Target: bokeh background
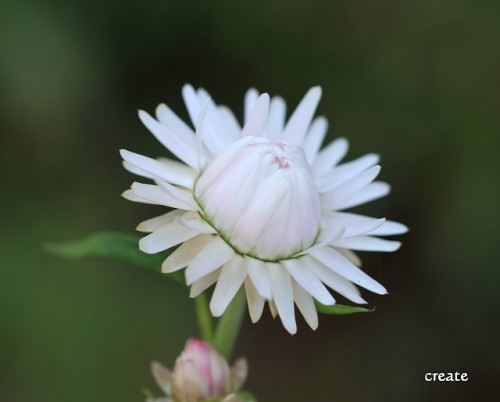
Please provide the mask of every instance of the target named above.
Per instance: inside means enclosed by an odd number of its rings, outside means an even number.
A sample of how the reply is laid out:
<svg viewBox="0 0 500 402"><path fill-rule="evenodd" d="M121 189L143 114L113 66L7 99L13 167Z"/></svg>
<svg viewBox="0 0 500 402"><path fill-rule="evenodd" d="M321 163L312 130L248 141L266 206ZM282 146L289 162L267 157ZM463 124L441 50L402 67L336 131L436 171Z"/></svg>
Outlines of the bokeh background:
<svg viewBox="0 0 500 402"><path fill-rule="evenodd" d="M154 273L105 259L64 260L43 251L42 244L78 238L103 229L131 232L138 222L159 213L156 207L131 203L119 197L134 179L122 169L118 149L125 148L150 156L164 156L164 151L137 119L137 108L153 111L157 104L164 101L184 118L188 118L179 93L184 82L207 88L217 102L229 105L241 119L243 94L249 86L284 97L292 109L311 85L322 85L324 95L318 111L330 120L329 139L344 135L351 141L350 159L375 151L382 155L382 179L393 184L391 196L363 207L361 212L405 222L412 231L403 237L404 247L396 254L363 254L365 270L387 286L390 296L365 295L377 311L348 317L321 316L319 331L312 332L300 318L298 334L292 337L268 314L255 326L246 321L234 355L247 354L251 369L247 386L262 402L295 401L389 402L394 401L498 401L500 276L498 253L500 117L500 2L493 0L407 0L226 1L0 0L0 193L2 233L0 247L0 400L14 402L37 401L142 401L141 387L157 391L147 367L153 358L171 366L187 337L197 334L192 305L185 288ZM425 372L468 372L467 383L426 383Z"/></svg>

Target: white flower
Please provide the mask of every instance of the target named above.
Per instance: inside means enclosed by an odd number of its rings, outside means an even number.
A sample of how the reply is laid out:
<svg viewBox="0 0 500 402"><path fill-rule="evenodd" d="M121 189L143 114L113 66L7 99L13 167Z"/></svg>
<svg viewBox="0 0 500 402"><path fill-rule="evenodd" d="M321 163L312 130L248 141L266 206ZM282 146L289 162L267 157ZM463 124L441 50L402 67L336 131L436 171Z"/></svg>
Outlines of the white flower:
<svg viewBox="0 0 500 402"><path fill-rule="evenodd" d="M374 180L379 172L378 155L369 154L350 162L338 164L347 152L348 142L341 137L320 150L327 130L327 120L322 117L312 118L322 93L318 86L310 89L285 125L286 106L283 98L260 95L253 88L246 93L243 128L228 107L215 105L205 90L185 85L183 95L195 132L180 119L164 104L158 106L155 119L143 111L138 112L140 119L159 141L181 162L170 159L152 159L125 150L121 151L125 168L136 174L154 180L155 184L134 183L123 195L131 201L163 205L174 210L139 224L138 230L152 233L140 240L140 249L147 253L156 253L175 246L179 246L163 263L162 272L172 272L186 267L185 275L193 298L216 282L210 305L213 316L221 316L239 288L244 286L252 322L259 321L266 300L273 315L279 315L285 328L292 334L296 332L294 302L312 329L318 328L318 321L314 299L328 306L336 302L325 285L355 303L365 303L355 284L378 294L386 294L386 289L359 269L360 260L352 250L382 251L389 252L399 249L399 242L382 239L377 236L402 234L408 230L403 224L341 211L387 195L389 191L389 184Z"/></svg>

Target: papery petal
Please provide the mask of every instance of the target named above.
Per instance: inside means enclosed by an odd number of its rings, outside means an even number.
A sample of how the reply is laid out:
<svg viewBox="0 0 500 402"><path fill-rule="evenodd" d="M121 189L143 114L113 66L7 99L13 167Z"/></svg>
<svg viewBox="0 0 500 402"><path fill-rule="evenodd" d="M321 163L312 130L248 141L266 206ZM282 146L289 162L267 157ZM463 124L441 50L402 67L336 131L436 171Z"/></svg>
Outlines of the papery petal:
<svg viewBox="0 0 500 402"><path fill-rule="evenodd" d="M218 268L196 281L191 285L190 292L189 296L192 298L196 297L204 291L215 283L216 283L219 277L222 268Z"/></svg>
<svg viewBox="0 0 500 402"><path fill-rule="evenodd" d="M351 197L342 202L337 205L337 209L345 209L354 207L374 200L386 196L390 191L390 185L384 182L376 181L367 185L367 186Z"/></svg>
<svg viewBox="0 0 500 402"><path fill-rule="evenodd" d="M257 100L243 128L242 132L242 136L261 136L266 126L269 110L269 105L270 99L268 94L261 94Z"/></svg>
<svg viewBox="0 0 500 402"><path fill-rule="evenodd" d="M256 290L263 299L270 300L272 296L269 275L268 263L255 259L256 258L245 257L245 261L247 268L248 273L251 280Z"/></svg>
<svg viewBox="0 0 500 402"><path fill-rule="evenodd" d="M208 274L233 258L235 254L234 250L230 247L219 237L213 237L209 243L197 254L186 269L186 283L190 285L195 281Z"/></svg>
<svg viewBox="0 0 500 402"><path fill-rule="evenodd" d="M139 246L140 250L146 253L151 254L166 250L199 234L197 232L185 227L176 220L175 220L163 226L159 229L144 237L139 242Z"/></svg>
<svg viewBox="0 0 500 402"><path fill-rule="evenodd" d="M134 195L140 199L145 199L150 203L167 206L168 207L182 209L190 209L195 207L189 202L188 197L181 199L175 196L176 192L167 193L164 189L167 186L162 186L162 188L156 185L145 184L136 182L132 184L131 189ZM125 192L123 196L127 196Z"/></svg>
<svg viewBox="0 0 500 402"><path fill-rule="evenodd" d="M280 318L286 330L291 334L295 334L297 330L295 319L293 300L293 293L290 276L285 269L279 264L272 264L269 270L273 299Z"/></svg>
<svg viewBox="0 0 500 402"><path fill-rule="evenodd" d="M311 166L316 158L320 149L328 128L328 121L323 117L319 117L314 119L312 123L308 133L302 144L302 147L306 156L307 161Z"/></svg>
<svg viewBox="0 0 500 402"><path fill-rule="evenodd" d="M272 140L276 140L281 139L284 126L285 122L286 112L286 104L284 100L280 97L273 97L270 101L269 114L269 118L267 124L267 130L266 128L267 138Z"/></svg>
<svg viewBox="0 0 500 402"><path fill-rule="evenodd" d="M223 266L214 291L210 304L210 309L214 317L218 317L221 316L242 285L244 280L247 275L246 269L242 258L236 255Z"/></svg>
<svg viewBox="0 0 500 402"><path fill-rule="evenodd" d="M155 182L171 199L176 201L177 205L176 208L188 210L197 210L198 206L194 200L191 192L182 188L177 187L170 184L155 177Z"/></svg>
<svg viewBox="0 0 500 402"><path fill-rule="evenodd" d="M369 232L370 235L397 235L406 233L409 230L407 226L398 222L390 221L386 220L381 226Z"/></svg>
<svg viewBox="0 0 500 402"><path fill-rule="evenodd" d="M397 250L401 246L401 242L388 240L375 237L367 236L356 236L354 237L338 239L331 244L337 247L341 247L350 249L354 250L373 251L392 252Z"/></svg>
<svg viewBox="0 0 500 402"><path fill-rule="evenodd" d="M163 145L181 160L191 167L197 167L196 158L196 153L192 151L195 149L195 142L194 137L190 137L182 136L164 126L154 119L147 113L143 111L139 111L139 117L143 123L157 139Z"/></svg>
<svg viewBox="0 0 500 402"><path fill-rule="evenodd" d="M366 302L360 295L358 288L350 281L346 279L315 259L310 256L304 256L304 264L325 284L338 293L355 303L361 304L365 304Z"/></svg>
<svg viewBox="0 0 500 402"><path fill-rule="evenodd" d="M287 143L288 143L292 146L299 146L305 137L318 104L321 97L321 88L317 86L312 88L308 91L295 110L288 121L283 132L283 137Z"/></svg>
<svg viewBox="0 0 500 402"><path fill-rule="evenodd" d="M174 252L169 255L162 265L162 273L171 273L188 266L194 258L213 238L213 236L204 234L200 234L186 241L177 248Z"/></svg>
<svg viewBox="0 0 500 402"><path fill-rule="evenodd" d="M314 250L311 254L314 258L325 265L333 271L356 284L378 294L386 294L387 292L385 288L379 283L370 277L354 265L343 256L331 248L322 248L324 249Z"/></svg>
<svg viewBox="0 0 500 402"><path fill-rule="evenodd" d="M174 210L167 213L150 219L142 222L137 226L136 230L143 232L147 232L150 233L155 231L185 214L185 211L181 210Z"/></svg>
<svg viewBox="0 0 500 402"><path fill-rule="evenodd" d="M322 198L322 204L327 211L336 210L340 209L340 207L345 206L345 202L355 195L373 181L380 171L380 166L374 166L357 175L353 178L324 194Z"/></svg>
<svg viewBox="0 0 500 402"><path fill-rule="evenodd" d="M337 187L341 184L355 177L367 169L377 164L379 160L379 156L375 154L368 154L355 160L340 165L334 168L331 172L317 177L316 182L321 192L327 192Z"/></svg>
<svg viewBox="0 0 500 402"><path fill-rule="evenodd" d="M304 269L303 262L301 259L291 259L282 261L281 263L300 286L321 303L325 305L331 305L335 303L335 300L327 290L315 274L310 269Z"/></svg>
<svg viewBox="0 0 500 402"><path fill-rule="evenodd" d="M318 175L328 172L346 155L349 147L348 141L344 138L337 138L320 151L314 161L312 165L312 169L315 174Z"/></svg>
<svg viewBox="0 0 500 402"><path fill-rule="evenodd" d="M250 280L248 276L245 280L245 289L250 317L253 323L256 323L260 318L262 314L265 301L264 299L257 291L251 280Z"/></svg>
<svg viewBox="0 0 500 402"><path fill-rule="evenodd" d="M292 280L292 287L294 295L294 300L298 308L304 317L309 326L314 330L316 330L318 326L318 317L316 308L314 304L313 297L299 284L296 281Z"/></svg>
<svg viewBox="0 0 500 402"><path fill-rule="evenodd" d="M244 123L245 125L248 121L251 113L259 96L259 94L257 90L253 88L250 88L246 93L244 99Z"/></svg>

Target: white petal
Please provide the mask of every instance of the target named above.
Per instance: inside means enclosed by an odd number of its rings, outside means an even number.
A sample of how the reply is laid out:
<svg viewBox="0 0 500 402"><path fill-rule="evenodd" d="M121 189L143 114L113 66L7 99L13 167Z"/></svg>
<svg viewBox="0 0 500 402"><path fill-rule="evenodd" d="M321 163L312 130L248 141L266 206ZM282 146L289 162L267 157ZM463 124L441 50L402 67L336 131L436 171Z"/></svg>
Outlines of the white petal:
<svg viewBox="0 0 500 402"><path fill-rule="evenodd" d="M142 238L139 242L139 246L140 250L146 253L151 254L166 250L197 235L197 232L187 228L176 221L171 222L150 234Z"/></svg>
<svg viewBox="0 0 500 402"><path fill-rule="evenodd" d="M288 332L292 334L295 334L297 330L294 311L293 291L292 290L291 279L287 271L279 264L273 264L269 268L270 279L273 297L276 307L283 325Z"/></svg>
<svg viewBox="0 0 500 402"><path fill-rule="evenodd" d="M273 300L269 300L268 302L268 306L270 311L273 318L276 318L278 315L278 311L275 302Z"/></svg>
<svg viewBox="0 0 500 402"><path fill-rule="evenodd" d="M136 230L143 232L147 232L150 233L173 221L177 218L185 214L185 211L179 210L174 210L167 213L147 220L142 222L137 226Z"/></svg>
<svg viewBox="0 0 500 402"><path fill-rule="evenodd" d="M176 156L191 167L196 167L196 161L195 142L194 137L189 137L183 136L169 129L161 124L144 111L139 111L139 117L143 123L156 138L161 143Z"/></svg>
<svg viewBox="0 0 500 402"><path fill-rule="evenodd" d="M165 104L161 104L157 106L155 111L157 119L161 124L173 131L185 137L191 138L188 141L192 141L194 137L194 133L192 129L181 119Z"/></svg>
<svg viewBox="0 0 500 402"><path fill-rule="evenodd" d="M377 219L355 214L333 212L324 219L324 223L327 228L331 226L341 226L345 228L345 230L341 237L342 238L356 236L361 234L370 233L381 226L385 222L385 218Z"/></svg>
<svg viewBox="0 0 500 402"><path fill-rule="evenodd" d="M321 88L317 86L310 89L306 94L292 114L283 132L283 137L290 145L295 146L301 145L304 138L310 125L321 96Z"/></svg>
<svg viewBox="0 0 500 402"><path fill-rule="evenodd" d="M314 119L312 123L308 133L302 144L302 147L306 156L306 158L309 164L312 165L317 156L322 143L325 137L326 133L328 129L328 121L323 117L321 116Z"/></svg>
<svg viewBox="0 0 500 402"><path fill-rule="evenodd" d="M317 312L312 296L305 291L299 284L292 279L292 285L294 296L295 303L302 314L305 320L310 327L314 330L316 330L318 326L318 317Z"/></svg>
<svg viewBox="0 0 500 402"><path fill-rule="evenodd" d="M333 166L337 165L340 160L346 155L349 146L348 141L344 138L338 138L325 147L325 148L321 150L313 162L312 169L315 174L321 174L327 172L331 170Z"/></svg>
<svg viewBox="0 0 500 402"><path fill-rule="evenodd" d="M157 384L164 393L168 395L171 393L172 373L169 369L165 367L158 362L154 361L151 364L151 373L153 377ZM156 402L159 400L157 399L154 401Z"/></svg>
<svg viewBox="0 0 500 402"><path fill-rule="evenodd" d="M277 96L272 98L271 97L269 113L269 117L267 125L267 138L274 141L275 140L281 139L281 135L283 130L286 116L286 104L284 100L280 97Z"/></svg>
<svg viewBox="0 0 500 402"><path fill-rule="evenodd" d="M359 256L352 251L348 249L342 248L336 248L334 247L335 250L346 258L353 264L358 267L362 267L362 262Z"/></svg>
<svg viewBox="0 0 500 402"><path fill-rule="evenodd" d="M218 317L222 315L233 298L242 285L247 274L243 259L236 255L223 266L210 302L210 309L214 317Z"/></svg>
<svg viewBox="0 0 500 402"><path fill-rule="evenodd" d="M194 258L186 269L186 282L189 286L195 281L206 275L216 269L230 260L235 254L234 250L229 246L219 237L215 236Z"/></svg>
<svg viewBox="0 0 500 402"><path fill-rule="evenodd" d="M360 304L365 304L366 302L360 295L358 288L351 282L333 271L315 259L309 256L304 257L304 262L318 277L321 281L341 295L354 302Z"/></svg>
<svg viewBox="0 0 500 402"><path fill-rule="evenodd" d="M198 93L199 105L206 107L206 115L204 121L205 126L204 130L205 130L203 141L212 155L218 155L223 152L226 148L234 142L235 138L227 130L222 117L219 115L219 111L215 104L206 91L200 88L197 93ZM197 120L197 126L200 122L200 119Z"/></svg>
<svg viewBox="0 0 500 402"><path fill-rule="evenodd" d="M268 300L272 298L271 288L267 263L250 257L245 257L245 260L249 276L258 293L265 299Z"/></svg>
<svg viewBox="0 0 500 402"><path fill-rule="evenodd" d="M196 92L192 86L187 84L182 87L182 93L183 99L185 104L191 121L194 127L196 126L202 107L199 100L198 96Z"/></svg>
<svg viewBox="0 0 500 402"><path fill-rule="evenodd" d="M259 94L257 90L253 88L250 88L246 93L244 99L244 123L246 123L249 119L251 113L259 96Z"/></svg>
<svg viewBox="0 0 500 402"><path fill-rule="evenodd" d="M252 322L255 323L259 320L262 314L265 302L264 298L261 297L255 288L251 280L250 280L248 276L245 280L245 288L248 305L249 312Z"/></svg>
<svg viewBox="0 0 500 402"><path fill-rule="evenodd" d="M301 286L310 294L321 303L325 305L331 305L335 303L335 300L327 290L315 274L311 271L308 268L301 259L289 259L281 262L281 263L300 286Z"/></svg>
<svg viewBox="0 0 500 402"><path fill-rule="evenodd" d="M384 182L376 181L369 184L364 188L344 202L338 205L338 209L345 209L354 207L374 200L386 196L390 191L390 185Z"/></svg>
<svg viewBox="0 0 500 402"><path fill-rule="evenodd" d="M220 105L218 107L219 113L228 133L230 134L233 139L233 141L237 141L239 139L241 132L241 128L238 121L232 111L226 106Z"/></svg>
<svg viewBox="0 0 500 402"><path fill-rule="evenodd" d="M177 187L170 184L160 179L155 177L155 183L172 199L176 201L176 206L174 208L189 210L197 210L198 206L194 200L193 196L191 191L186 189Z"/></svg>
<svg viewBox="0 0 500 402"><path fill-rule="evenodd" d="M366 236L357 236L348 238L343 238L336 240L331 244L335 246L354 250L369 251L375 251L392 252L397 250L401 246L401 242L382 239L376 237Z"/></svg>
<svg viewBox="0 0 500 402"><path fill-rule="evenodd" d="M370 277L354 265L343 256L331 248L327 247L322 249L315 250L310 254L317 260L322 263L335 272L354 283L371 291L378 294L387 294L386 289L379 283Z"/></svg>
<svg viewBox="0 0 500 402"><path fill-rule="evenodd" d="M136 175L147 178L152 179L154 175L150 173L138 168L135 166L126 161L123 161L122 164L125 169L130 172Z"/></svg>
<svg viewBox="0 0 500 402"><path fill-rule="evenodd" d="M198 280L193 283L190 289L190 297L192 298L196 297L209 287L213 285L217 280L221 272L221 268L219 268Z"/></svg>
<svg viewBox="0 0 500 402"><path fill-rule="evenodd" d="M370 235L397 235L405 233L409 230L407 226L398 222L392 221L385 221L382 225L374 230L370 231Z"/></svg>
<svg viewBox="0 0 500 402"><path fill-rule="evenodd" d="M211 226L204 220L199 216L198 212L192 211L187 213L186 213L179 219L179 223L187 227L200 233L210 234L215 233L215 229Z"/></svg>
<svg viewBox="0 0 500 402"><path fill-rule="evenodd" d="M213 236L204 234L200 234L184 242L175 250L169 255L162 265L162 273L170 273L178 270L187 267L198 253L212 240Z"/></svg>
<svg viewBox="0 0 500 402"><path fill-rule="evenodd" d="M128 189L122 193L122 197L130 201L142 203L160 205L164 205L164 204L141 197L140 197L134 193L132 189Z"/></svg>
<svg viewBox="0 0 500 402"><path fill-rule="evenodd" d="M348 200L373 181L380 171L380 166L377 165L364 171L346 182L324 194L322 198L322 205L326 211L337 210L344 205Z"/></svg>
<svg viewBox="0 0 500 402"><path fill-rule="evenodd" d="M341 238L346 229L342 226L338 225L330 225L323 229L322 229L318 237L317 241L314 245L298 254L296 255L299 256L309 254L313 250L325 247L331 244L335 240Z"/></svg>
<svg viewBox="0 0 500 402"><path fill-rule="evenodd" d="M317 177L316 182L321 192L326 192L353 178L362 172L371 167L376 165L380 159L378 155L374 154L367 154L355 160L339 165L327 173Z"/></svg>
<svg viewBox="0 0 500 402"><path fill-rule="evenodd" d="M190 187L194 184L195 172L186 166L174 161L169 164L141 155L122 149L120 153L123 159L130 164L143 171L147 172L150 177L156 176L170 183L180 185L186 187Z"/></svg>
<svg viewBox="0 0 500 402"><path fill-rule="evenodd" d="M139 197L150 201L150 202L155 204L167 206L173 208L185 209L185 203L179 202L179 200L173 197L167 193L161 188L155 185L146 184L134 182L131 187L134 194Z"/></svg>
<svg viewBox="0 0 500 402"><path fill-rule="evenodd" d="M269 111L269 105L270 99L268 94L262 94L257 100L254 107L243 128L242 132L242 136L261 136L267 124L268 115Z"/></svg>

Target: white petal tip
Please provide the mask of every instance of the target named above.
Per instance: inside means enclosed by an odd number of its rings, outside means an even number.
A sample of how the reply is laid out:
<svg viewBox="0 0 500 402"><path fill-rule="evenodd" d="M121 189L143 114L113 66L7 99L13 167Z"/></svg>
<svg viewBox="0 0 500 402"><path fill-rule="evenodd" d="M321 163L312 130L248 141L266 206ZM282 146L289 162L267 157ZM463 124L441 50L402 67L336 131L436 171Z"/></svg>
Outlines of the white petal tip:
<svg viewBox="0 0 500 402"><path fill-rule="evenodd" d="M322 90L321 86L317 85L319 86L315 86L311 88L310 88L309 92L316 98L316 97L319 98L322 96Z"/></svg>
<svg viewBox="0 0 500 402"><path fill-rule="evenodd" d="M175 270L172 270L170 266L164 261L162 264L161 269L161 273L166 273L164 274L175 272Z"/></svg>
<svg viewBox="0 0 500 402"><path fill-rule="evenodd" d="M144 223L141 223L134 229L140 232L151 232L147 230L146 229L143 224Z"/></svg>
<svg viewBox="0 0 500 402"><path fill-rule="evenodd" d="M214 317L218 317L222 316L225 310L220 309L219 306L214 306L211 302L210 306L210 310L212 314Z"/></svg>
<svg viewBox="0 0 500 402"><path fill-rule="evenodd" d="M402 246L402 242L394 241L392 247L387 251L392 252L396 251Z"/></svg>

